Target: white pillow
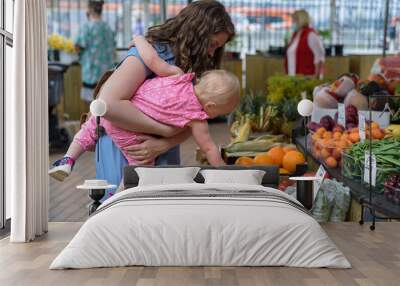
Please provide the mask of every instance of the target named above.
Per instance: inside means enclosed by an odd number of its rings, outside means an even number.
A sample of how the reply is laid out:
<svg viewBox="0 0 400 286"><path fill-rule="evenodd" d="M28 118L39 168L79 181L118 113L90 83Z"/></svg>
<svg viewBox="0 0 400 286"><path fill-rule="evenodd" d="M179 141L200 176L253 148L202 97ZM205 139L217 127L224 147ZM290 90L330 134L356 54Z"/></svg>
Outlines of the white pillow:
<svg viewBox="0 0 400 286"><path fill-rule="evenodd" d="M193 167L173 168L150 168L138 167L134 169L138 175L139 179L138 186L159 185L172 184L176 184L195 183L194 179L201 168L197 167Z"/></svg>
<svg viewBox="0 0 400 286"><path fill-rule="evenodd" d="M229 183L240 184L257 185L261 185L264 176L266 172L261 170L217 170L212 169L208 170L203 170L199 173L203 176L205 180L205 184L212 183Z"/></svg>

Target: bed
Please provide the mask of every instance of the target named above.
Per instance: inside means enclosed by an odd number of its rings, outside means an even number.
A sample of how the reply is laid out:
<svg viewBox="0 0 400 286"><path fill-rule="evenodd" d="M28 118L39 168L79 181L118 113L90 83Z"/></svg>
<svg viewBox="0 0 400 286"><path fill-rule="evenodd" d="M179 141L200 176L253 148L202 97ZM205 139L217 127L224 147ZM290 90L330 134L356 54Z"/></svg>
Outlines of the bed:
<svg viewBox="0 0 400 286"><path fill-rule="evenodd" d="M262 178L262 185L256 185L229 183L203 183L204 179L199 172L193 183L138 186L139 177L134 167L126 167L124 174L125 190L106 200L84 224L72 240L50 265L50 269L113 267L138 265L151 266L272 266L350 268L350 264L342 253L308 212L297 200L276 189L279 179L278 168L270 167L250 168L265 170L265 174ZM248 170L244 167L226 167L223 169ZM202 169L214 169L211 167L202 167Z"/></svg>

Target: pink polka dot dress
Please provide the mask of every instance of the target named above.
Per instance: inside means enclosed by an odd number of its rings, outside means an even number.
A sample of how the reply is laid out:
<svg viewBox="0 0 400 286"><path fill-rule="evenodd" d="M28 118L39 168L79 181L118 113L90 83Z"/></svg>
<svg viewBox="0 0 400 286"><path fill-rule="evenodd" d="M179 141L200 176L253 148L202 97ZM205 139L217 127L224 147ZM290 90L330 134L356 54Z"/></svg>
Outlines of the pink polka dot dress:
<svg viewBox="0 0 400 286"><path fill-rule="evenodd" d="M198 120L202 121L209 118L195 94L193 84L194 74L189 73L180 76L162 77L158 77L147 80L141 85L130 101L134 105L145 114L157 121L161 123L181 128L186 127L191 121ZM137 161L136 163L123 148L140 143L138 137L141 133L128 131L118 127L106 119L102 118L101 123L107 133L111 138L115 144L122 152L127 159L130 165L137 165ZM97 137L96 132L96 120L94 116L91 116L88 121L83 124L81 129L74 138L74 141L81 145L84 150L87 150L94 146Z"/></svg>

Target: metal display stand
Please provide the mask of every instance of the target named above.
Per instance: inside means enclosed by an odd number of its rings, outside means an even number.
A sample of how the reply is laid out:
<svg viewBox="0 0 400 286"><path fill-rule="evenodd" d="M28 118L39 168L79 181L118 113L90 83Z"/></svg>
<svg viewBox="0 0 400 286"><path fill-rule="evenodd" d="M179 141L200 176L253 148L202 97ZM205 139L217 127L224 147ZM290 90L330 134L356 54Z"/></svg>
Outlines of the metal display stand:
<svg viewBox="0 0 400 286"><path fill-rule="evenodd" d="M373 196L374 192L372 182L372 154L373 156L372 149L372 128L369 128L369 136L368 140L369 144L369 178L367 186L368 191L369 195L368 196L368 201L364 198L360 198L361 212L361 217L359 222L360 226L364 224L364 209L367 208L372 216L372 223L370 226L370 230L375 230L376 223L376 219L388 219L386 220L395 219L400 219L400 207L398 212L393 214L386 217L378 216L376 213L376 208L373 200ZM369 107L371 106L371 98L375 98L384 97L381 95L373 95L367 97ZM372 122L372 111L370 107L369 109L369 116L368 120ZM392 95L395 97L400 100L400 96ZM392 203L388 201L387 203Z"/></svg>

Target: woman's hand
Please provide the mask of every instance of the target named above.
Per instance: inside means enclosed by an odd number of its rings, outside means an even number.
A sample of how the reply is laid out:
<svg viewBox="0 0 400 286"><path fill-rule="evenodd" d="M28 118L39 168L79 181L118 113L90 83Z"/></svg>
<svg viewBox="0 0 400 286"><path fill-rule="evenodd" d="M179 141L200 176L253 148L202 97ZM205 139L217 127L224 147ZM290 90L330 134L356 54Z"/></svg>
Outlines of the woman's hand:
<svg viewBox="0 0 400 286"><path fill-rule="evenodd" d="M191 129L177 129L181 132L169 138L156 138L148 135L144 135L138 136L142 143L135 145L124 148L128 153L133 158L140 164L145 165L151 163L155 158L164 153L173 147L183 142L190 137L191 133Z"/></svg>
<svg viewBox="0 0 400 286"><path fill-rule="evenodd" d="M168 141L163 138L156 138L152 136L146 135L141 135L138 139L142 141L142 143L124 148L127 153L140 165L146 165L150 163L155 160L155 158L169 150L172 146L170 145Z"/></svg>

